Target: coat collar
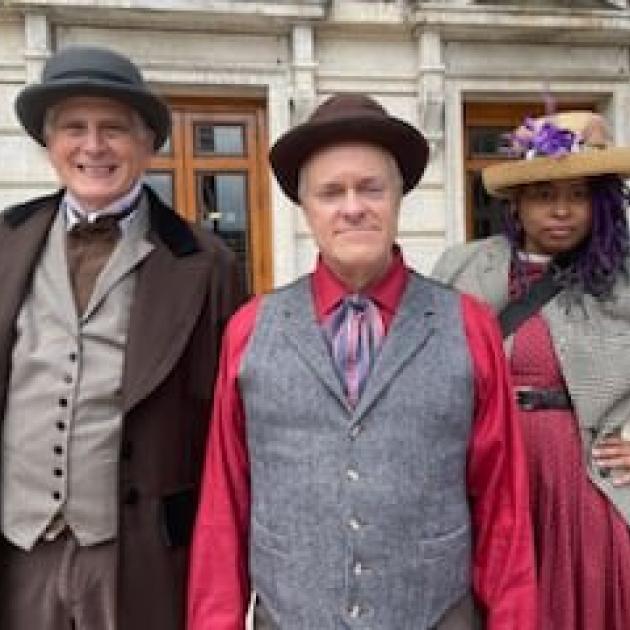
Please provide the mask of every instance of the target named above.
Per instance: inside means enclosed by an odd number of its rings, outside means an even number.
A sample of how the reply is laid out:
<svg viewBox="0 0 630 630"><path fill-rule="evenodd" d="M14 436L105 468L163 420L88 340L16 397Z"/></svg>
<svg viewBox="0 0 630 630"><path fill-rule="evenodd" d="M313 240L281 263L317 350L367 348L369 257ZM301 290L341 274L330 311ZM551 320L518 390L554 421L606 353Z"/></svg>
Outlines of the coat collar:
<svg viewBox="0 0 630 630"><path fill-rule="evenodd" d="M144 187L149 203L149 226L148 238L155 246L138 271L138 276L130 319L122 387L124 412L128 410L152 392L170 372L182 353L207 297L212 257L204 253L191 227L159 199L149 187ZM31 277L59 206L63 191L11 207L4 213L0 225L0 284L3 288L3 298L0 302L0 405L4 397L14 337L15 321L25 295L29 287Z"/></svg>

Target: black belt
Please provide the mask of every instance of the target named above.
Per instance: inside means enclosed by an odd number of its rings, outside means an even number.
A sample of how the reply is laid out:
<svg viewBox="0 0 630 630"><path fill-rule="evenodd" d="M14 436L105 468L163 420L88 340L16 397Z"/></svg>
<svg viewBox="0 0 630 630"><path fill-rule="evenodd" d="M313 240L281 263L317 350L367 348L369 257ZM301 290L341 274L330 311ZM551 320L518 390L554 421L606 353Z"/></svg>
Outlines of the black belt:
<svg viewBox="0 0 630 630"><path fill-rule="evenodd" d="M521 410L527 411L531 411L549 409L572 409L572 403L569 395L566 390L540 389L520 389L516 388L516 401Z"/></svg>

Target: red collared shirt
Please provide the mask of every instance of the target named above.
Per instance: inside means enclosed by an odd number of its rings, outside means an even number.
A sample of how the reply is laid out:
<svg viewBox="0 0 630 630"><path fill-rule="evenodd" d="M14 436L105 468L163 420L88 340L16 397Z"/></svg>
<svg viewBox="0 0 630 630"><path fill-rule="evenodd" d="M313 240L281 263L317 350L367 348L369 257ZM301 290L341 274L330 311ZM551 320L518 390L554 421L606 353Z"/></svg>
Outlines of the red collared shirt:
<svg viewBox="0 0 630 630"><path fill-rule="evenodd" d="M534 557L528 502L526 466L500 334L490 310L470 297L462 295L461 302L466 334L474 367L475 415L467 456L467 481L473 524L473 587L475 595L485 613L487 630L534 630L536 617ZM191 554L188 614L188 630L243 630L250 596L248 557L250 507L249 466L245 432L245 415L238 385L240 363L254 327L260 298L254 298L231 319L225 335L214 401L213 415L201 496ZM387 332L405 288L408 274L399 251L395 250L392 264L384 277L364 292L377 303ZM320 260L311 278L316 315L320 323L348 291Z"/></svg>

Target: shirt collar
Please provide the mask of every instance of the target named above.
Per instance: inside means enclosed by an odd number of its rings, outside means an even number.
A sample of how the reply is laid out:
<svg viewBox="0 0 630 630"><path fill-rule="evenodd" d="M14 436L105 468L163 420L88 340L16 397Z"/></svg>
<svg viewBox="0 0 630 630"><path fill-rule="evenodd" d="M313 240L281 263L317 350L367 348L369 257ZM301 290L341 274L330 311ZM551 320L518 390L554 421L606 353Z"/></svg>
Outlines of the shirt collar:
<svg viewBox="0 0 630 630"><path fill-rule="evenodd" d="M407 280L407 269L400 248L395 244L393 251L392 261L385 275L373 284L369 286L361 293L375 302L386 319L390 321L395 313L405 288ZM314 273L312 275L312 285L317 321L321 322L338 304L345 296L353 293L327 266L319 255Z"/></svg>
<svg viewBox="0 0 630 630"><path fill-rule="evenodd" d="M78 223L83 220L92 223L99 218L119 214L134 204L141 194L143 184L142 180L138 180L128 193L97 212L84 209L74 195L70 192L66 190L60 204L60 206L65 215L66 223L66 229L69 231ZM127 215L122 218L119 223L121 230L124 232L133 219L136 213L138 203L136 207Z"/></svg>

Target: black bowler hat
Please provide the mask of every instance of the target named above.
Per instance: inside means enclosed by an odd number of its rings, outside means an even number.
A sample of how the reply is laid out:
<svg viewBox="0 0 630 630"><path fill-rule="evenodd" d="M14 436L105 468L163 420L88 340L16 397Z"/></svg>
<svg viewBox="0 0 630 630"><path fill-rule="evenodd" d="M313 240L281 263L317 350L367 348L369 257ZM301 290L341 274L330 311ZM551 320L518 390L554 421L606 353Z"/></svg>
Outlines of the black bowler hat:
<svg viewBox="0 0 630 630"><path fill-rule="evenodd" d="M94 96L110 98L124 103L136 110L155 134L154 150L158 150L162 146L170 131L171 121L169 109L163 101L149 90L138 68L125 56L103 48L83 46L73 46L61 50L50 57L43 69L41 83L26 86L19 94L15 102L16 113L25 130L40 144L45 145L43 134L44 117L47 109L64 99L73 96Z"/></svg>
<svg viewBox="0 0 630 630"><path fill-rule="evenodd" d="M346 141L360 141L380 146L393 155L398 165L403 181L403 195L417 184L426 166L429 152L425 138L416 128L401 120L390 115L383 107L370 97L357 93L334 95L317 107L306 122L289 130L275 143L270 152L270 160L273 171L282 189L291 200L298 203L298 183L300 170L306 161L320 149Z"/></svg>

